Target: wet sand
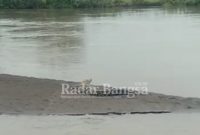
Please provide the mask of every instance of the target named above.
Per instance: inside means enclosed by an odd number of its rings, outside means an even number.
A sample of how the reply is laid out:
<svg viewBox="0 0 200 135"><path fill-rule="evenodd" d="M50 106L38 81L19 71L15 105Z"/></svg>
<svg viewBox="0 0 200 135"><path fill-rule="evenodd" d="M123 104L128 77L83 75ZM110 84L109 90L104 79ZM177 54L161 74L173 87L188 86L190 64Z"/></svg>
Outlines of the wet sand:
<svg viewBox="0 0 200 135"><path fill-rule="evenodd" d="M114 114L118 115L122 114L129 113L133 114L138 113L144 114L149 113L162 113L185 112L200 112L200 98L185 98L176 96L172 96L154 93L149 93L148 95L138 96L134 98L130 98L121 97L116 98L112 97L92 98L61 98L62 83L68 83L72 85L78 84L81 82L68 82L60 80L41 79L37 78L17 76L2 74L0 76L0 114L14 114L37 115L81 115L88 114L99 115Z"/></svg>

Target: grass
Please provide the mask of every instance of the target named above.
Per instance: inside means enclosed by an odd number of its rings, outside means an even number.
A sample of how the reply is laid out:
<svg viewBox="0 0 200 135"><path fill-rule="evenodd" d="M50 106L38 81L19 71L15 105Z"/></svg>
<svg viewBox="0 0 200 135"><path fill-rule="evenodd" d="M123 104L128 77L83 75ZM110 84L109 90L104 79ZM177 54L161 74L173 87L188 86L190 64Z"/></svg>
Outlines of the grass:
<svg viewBox="0 0 200 135"><path fill-rule="evenodd" d="M18 8L16 9L27 8L29 9L34 8L94 8L99 7L97 8L107 7L126 6L136 6L140 5L144 6L161 5L200 5L200 0L0 0L0 8Z"/></svg>

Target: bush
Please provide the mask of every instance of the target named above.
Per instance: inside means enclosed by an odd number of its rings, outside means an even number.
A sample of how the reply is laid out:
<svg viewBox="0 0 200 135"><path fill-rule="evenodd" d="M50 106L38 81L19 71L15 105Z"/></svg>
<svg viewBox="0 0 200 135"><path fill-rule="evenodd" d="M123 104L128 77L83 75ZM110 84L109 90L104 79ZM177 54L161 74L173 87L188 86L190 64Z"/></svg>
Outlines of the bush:
<svg viewBox="0 0 200 135"><path fill-rule="evenodd" d="M198 5L200 4L200 0L0 0L0 8L87 8L104 7L123 6L142 5Z"/></svg>

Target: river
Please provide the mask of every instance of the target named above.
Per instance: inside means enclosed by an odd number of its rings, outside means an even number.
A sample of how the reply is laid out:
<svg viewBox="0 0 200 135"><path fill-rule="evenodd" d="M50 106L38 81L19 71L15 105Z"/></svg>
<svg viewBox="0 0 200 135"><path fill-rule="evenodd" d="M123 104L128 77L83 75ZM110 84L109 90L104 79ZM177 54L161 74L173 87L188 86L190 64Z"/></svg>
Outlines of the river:
<svg viewBox="0 0 200 135"><path fill-rule="evenodd" d="M147 115L130 115L116 116L112 115L108 116L89 116L91 115L83 116L14 116L0 115L0 134L5 135L36 135L34 134L41 135L53 135L57 134L62 135L103 135L101 134L108 135L120 135L124 134L129 135L135 134L144 135L152 135L150 134L157 135L184 135L199 134L199 123L200 119L199 114L167 114L155 115L151 114Z"/></svg>
<svg viewBox="0 0 200 135"><path fill-rule="evenodd" d="M199 85L200 75L199 49L200 37L200 11L194 8L188 9L139 8L127 9L106 9L102 10L98 9L80 10L0 10L0 73L28 76L76 81L88 78L93 78L95 84L99 84L108 83L114 86L132 86L139 82L145 82L148 86L149 90L161 93L184 96L200 97Z"/></svg>

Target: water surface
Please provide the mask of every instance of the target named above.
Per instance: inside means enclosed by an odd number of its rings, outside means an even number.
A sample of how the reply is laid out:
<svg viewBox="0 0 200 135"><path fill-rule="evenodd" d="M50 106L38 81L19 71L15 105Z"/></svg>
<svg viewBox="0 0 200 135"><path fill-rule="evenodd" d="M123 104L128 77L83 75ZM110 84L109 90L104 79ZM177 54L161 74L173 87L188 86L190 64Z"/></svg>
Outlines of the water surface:
<svg viewBox="0 0 200 135"><path fill-rule="evenodd" d="M200 12L195 9L171 9L149 8L139 8L135 9L118 9L96 10L0 10L0 73L4 73L47 78L60 79L78 81L87 78L93 78L95 83L109 83L115 86L133 86L135 82L147 82L150 90L162 93L175 95L200 97L199 85L200 75L200 64L199 59L200 55L199 51L200 47Z"/></svg>
<svg viewBox="0 0 200 135"><path fill-rule="evenodd" d="M160 115L139 115L109 116L74 116L15 116L5 116L7 115L0 116L0 134L5 135L36 135L34 134L41 135L53 135L57 134L62 135L103 135L101 134L108 135L120 135L124 134L129 135L137 134L142 135L152 135L150 134L157 135L184 135L199 134L199 123L200 119L199 114L164 114Z"/></svg>

